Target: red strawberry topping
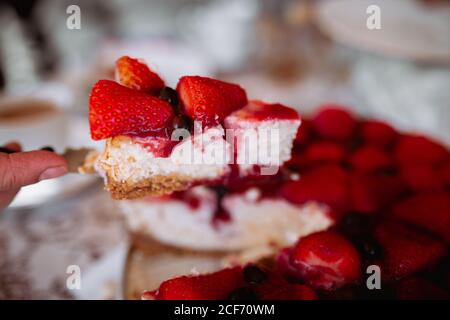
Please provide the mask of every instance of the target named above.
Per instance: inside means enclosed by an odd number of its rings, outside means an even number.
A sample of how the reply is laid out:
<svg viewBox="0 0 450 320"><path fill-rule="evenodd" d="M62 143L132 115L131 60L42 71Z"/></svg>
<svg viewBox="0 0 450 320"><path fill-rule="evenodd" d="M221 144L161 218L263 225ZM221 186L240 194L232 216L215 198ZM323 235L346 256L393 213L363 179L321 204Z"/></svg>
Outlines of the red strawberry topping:
<svg viewBox="0 0 450 320"><path fill-rule="evenodd" d="M295 140L295 144L304 144L308 142L311 136L311 121L307 119L302 119L302 121L300 126L298 129Z"/></svg>
<svg viewBox="0 0 450 320"><path fill-rule="evenodd" d="M395 290L397 298L403 300L449 300L450 296L449 292L422 278L416 277L401 280Z"/></svg>
<svg viewBox="0 0 450 320"><path fill-rule="evenodd" d="M440 175L442 179L442 180L447 187L450 187L450 160L442 164L442 165L440 168Z"/></svg>
<svg viewBox="0 0 450 320"><path fill-rule="evenodd" d="M155 298L159 300L219 300L226 299L234 289L241 286L244 282L242 272L242 268L238 267L226 269L214 273L195 276L184 276L168 280L162 283L155 295Z"/></svg>
<svg viewBox="0 0 450 320"><path fill-rule="evenodd" d="M351 242L339 234L331 231L325 231L312 234L300 239L291 254L291 263L297 270L300 279L304 281L312 287L320 289L331 289L338 288L345 284L358 282L361 275L361 263L359 254Z"/></svg>
<svg viewBox="0 0 450 320"><path fill-rule="evenodd" d="M165 85L163 80L159 76L159 75L149 69L149 67L143 62L137 59L132 58L128 56L123 56L116 61L116 72L117 80L123 85L129 88L154 94L161 90Z"/></svg>
<svg viewBox="0 0 450 320"><path fill-rule="evenodd" d="M394 221L386 221L376 227L375 234L376 238L383 248L384 254L380 262L381 274L383 280L395 280L415 273L435 264L447 254L447 248L443 243L428 235Z"/></svg>
<svg viewBox="0 0 450 320"><path fill-rule="evenodd" d="M430 231L447 241L450 242L450 194L445 191L440 191L436 192L426 192L413 195L396 204L392 211L394 215L410 223Z"/></svg>
<svg viewBox="0 0 450 320"><path fill-rule="evenodd" d="M444 186L441 176L433 166L428 164L410 164L402 167L400 171L403 179L408 186L411 190L416 191L432 189L438 189Z"/></svg>
<svg viewBox="0 0 450 320"><path fill-rule="evenodd" d="M258 122L262 121L279 120L299 120L300 118L297 112L293 109L289 107L277 103L273 104L267 103L261 101L253 100L254 101L249 101L247 105L243 108L232 114L241 120L246 121L254 121Z"/></svg>
<svg viewBox="0 0 450 320"><path fill-rule="evenodd" d="M174 114L172 107L168 103L157 98L138 91L133 90L109 80L100 80L94 86L90 95L89 108L89 116L91 135L94 140L99 140L120 135L133 134L147 134L164 128L170 125Z"/></svg>
<svg viewBox="0 0 450 320"><path fill-rule="evenodd" d="M225 82L205 77L195 76L184 76L179 81L177 87L177 91L186 113L191 118L198 121L202 121L204 125L212 125L221 122L227 115L236 110L243 107L247 104L247 99L246 92L238 85Z"/></svg>
<svg viewBox="0 0 450 320"><path fill-rule="evenodd" d="M341 141L350 139L355 132L356 126L356 121L349 112L345 111L343 107L335 105L326 105L321 108L322 110L314 117L313 122L313 126L315 130L321 137L326 138L333 140L337 140Z"/></svg>
<svg viewBox="0 0 450 320"><path fill-rule="evenodd" d="M328 205L332 208L339 211L344 211L347 209L348 201L348 181L346 172L341 167L330 165L326 165L315 168L307 172L297 181L288 181L281 187L280 192L281 196L295 204L302 204L311 201L315 201Z"/></svg>
<svg viewBox="0 0 450 320"><path fill-rule="evenodd" d="M365 174L353 174L350 179L350 204L353 211L370 214L387 207L399 197L404 191L404 186L401 180L394 176L381 176Z"/></svg>
<svg viewBox="0 0 450 320"><path fill-rule="evenodd" d="M396 160L400 163L424 163L433 164L438 163L445 160L449 158L449 152L441 145L425 137L421 136L407 135L403 135L400 139L395 149L395 154Z"/></svg>
<svg viewBox="0 0 450 320"><path fill-rule="evenodd" d="M262 300L317 300L318 298L314 290L309 287L305 285L295 284L291 284L287 282L282 283L274 284L273 288L262 290L261 297Z"/></svg>
<svg viewBox="0 0 450 320"><path fill-rule="evenodd" d="M345 154L344 148L340 145L336 143L323 141L321 142L313 143L306 149L305 153L305 157L307 161L312 163L327 162L333 162L338 163L344 160Z"/></svg>
<svg viewBox="0 0 450 320"><path fill-rule="evenodd" d="M351 155L348 160L350 164L356 171L365 172L371 172L383 169L388 168L393 165L393 160L382 150L376 147L372 146L363 146L357 150Z"/></svg>
<svg viewBox="0 0 450 320"><path fill-rule="evenodd" d="M370 121L366 121L362 126L361 131L363 139L366 143L381 147L386 147L390 146L395 143L398 136L398 134L392 127L385 123L380 121L372 120Z"/></svg>

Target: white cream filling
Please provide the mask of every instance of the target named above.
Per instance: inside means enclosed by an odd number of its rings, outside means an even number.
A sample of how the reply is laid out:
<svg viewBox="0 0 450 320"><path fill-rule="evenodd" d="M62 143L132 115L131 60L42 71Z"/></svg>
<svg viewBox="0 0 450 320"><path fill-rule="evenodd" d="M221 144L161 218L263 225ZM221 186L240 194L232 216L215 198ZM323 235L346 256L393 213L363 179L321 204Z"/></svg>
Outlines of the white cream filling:
<svg viewBox="0 0 450 320"><path fill-rule="evenodd" d="M312 202L299 206L295 206L281 198L275 199L258 199L258 189L252 189L243 194L230 194L223 199L223 205L231 216L231 222L222 222L215 226L211 222L216 209L216 194L208 189L200 186L189 190L194 194L201 195L199 207L195 210L182 200L166 200L124 201L120 203L130 230L151 236L164 243L191 249L204 250L238 250L273 245L279 247L291 245L301 237L311 233L326 229L332 225L334 221L327 215L328 207Z"/></svg>
<svg viewBox="0 0 450 320"><path fill-rule="evenodd" d="M191 177L193 179L215 179L227 173L229 169L227 165L228 161L226 156L230 154L230 145L220 136L224 134L221 126L206 130L202 135L195 135L176 145L168 158L156 158L153 153L138 143L133 143L132 139L123 139L117 144L109 144L104 153L100 156L95 165L97 172L104 177L106 171L115 181L120 181L137 182L143 179L147 179L153 176L174 174ZM212 150L218 150L216 153L218 161L208 161Z"/></svg>

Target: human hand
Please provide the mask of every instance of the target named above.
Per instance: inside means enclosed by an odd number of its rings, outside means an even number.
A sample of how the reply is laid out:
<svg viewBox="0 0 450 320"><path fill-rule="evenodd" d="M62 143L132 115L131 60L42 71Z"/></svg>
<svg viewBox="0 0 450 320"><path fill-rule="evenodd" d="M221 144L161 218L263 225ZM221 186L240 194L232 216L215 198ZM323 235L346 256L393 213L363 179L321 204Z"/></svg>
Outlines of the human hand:
<svg viewBox="0 0 450 320"><path fill-rule="evenodd" d="M0 152L0 211L9 205L21 187L39 182L43 180L55 178L63 175L67 173L67 163L65 159L53 152L40 150L36 151L22 152L19 144L15 143L9 143L3 147L15 152L11 153Z"/></svg>

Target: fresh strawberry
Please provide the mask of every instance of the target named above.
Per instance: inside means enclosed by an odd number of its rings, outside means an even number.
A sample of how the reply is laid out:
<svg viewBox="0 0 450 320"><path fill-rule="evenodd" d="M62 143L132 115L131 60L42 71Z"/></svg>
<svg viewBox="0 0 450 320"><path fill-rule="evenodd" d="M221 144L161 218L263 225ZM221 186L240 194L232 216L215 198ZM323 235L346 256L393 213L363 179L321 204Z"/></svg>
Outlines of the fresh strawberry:
<svg viewBox="0 0 450 320"><path fill-rule="evenodd" d="M116 77L118 82L125 86L129 88L154 94L161 90L165 85L163 80L159 76L159 75L149 69L149 67L143 62L137 59L132 58L128 56L123 56L116 61Z"/></svg>
<svg viewBox="0 0 450 320"><path fill-rule="evenodd" d="M247 99L246 92L238 85L225 82L205 77L195 76L184 76L179 81L177 87L177 91L186 113L191 118L198 121L202 121L204 125L212 125L221 121L232 112L243 107L247 104Z"/></svg>
<svg viewBox="0 0 450 320"><path fill-rule="evenodd" d="M366 174L361 174L355 173L350 178L350 205L353 210L360 213L372 214L388 206L393 202L404 192L405 188L403 183L397 176L382 176Z"/></svg>
<svg viewBox="0 0 450 320"><path fill-rule="evenodd" d="M449 160L445 162L444 162L439 169L440 169L440 175L443 182L447 187L450 187L450 160Z"/></svg>
<svg viewBox="0 0 450 320"><path fill-rule="evenodd" d="M430 231L450 243L450 194L445 191L438 191L436 192L425 192L410 196L395 205L393 209L393 214L398 217L410 223Z"/></svg>
<svg viewBox="0 0 450 320"><path fill-rule="evenodd" d="M381 274L383 280L394 280L411 275L434 265L442 258L446 256L447 252L446 246L438 240L417 230L402 224L396 221L385 221L376 227L374 235L383 248L383 257L380 262Z"/></svg>
<svg viewBox="0 0 450 320"><path fill-rule="evenodd" d="M327 139L336 140L342 141L350 139L354 133L356 128L356 122L350 113L344 110L344 107L336 105L326 105L321 107L321 111L314 117L313 122L313 126L316 132L322 137Z"/></svg>
<svg viewBox="0 0 450 320"><path fill-rule="evenodd" d="M235 288L242 286L244 282L242 272L242 268L238 267L226 269L214 273L195 276L183 276L165 281L161 285L155 295L156 299L161 300L217 300L226 299Z"/></svg>
<svg viewBox="0 0 450 320"><path fill-rule="evenodd" d="M409 188L414 191L426 190L433 189L438 189L444 186L441 176L437 171L436 168L429 164L410 164L402 166L400 172L401 176Z"/></svg>
<svg viewBox="0 0 450 320"><path fill-rule="evenodd" d="M339 234L331 231L324 231L315 233L300 239L291 253L291 263L296 268L299 278L314 288L327 290L339 288L345 284L354 283L359 281L361 276L361 263L359 254L351 242Z"/></svg>
<svg viewBox="0 0 450 320"><path fill-rule="evenodd" d="M147 134L158 130L170 125L174 114L171 105L157 98L135 90L130 89L110 80L100 80L94 86L90 95L89 108L89 116L91 135L94 140L99 140L120 135L131 134Z"/></svg>
<svg viewBox="0 0 450 320"><path fill-rule="evenodd" d="M393 165L393 161L390 156L382 150L377 147L371 146L363 146L350 155L348 161L353 168L357 171L364 172L371 172L380 170L388 168Z"/></svg>
<svg viewBox="0 0 450 320"><path fill-rule="evenodd" d="M361 133L364 141L369 144L384 148L393 145L398 137L398 133L389 125L383 122L375 120L371 120L363 123L361 130Z"/></svg>
<svg viewBox="0 0 450 320"><path fill-rule="evenodd" d="M307 167L308 167L309 164L306 158L303 154L297 153L293 153L290 160L286 162L284 166L290 169L297 171L299 171Z"/></svg>
<svg viewBox="0 0 450 320"><path fill-rule="evenodd" d="M450 300L450 293L434 284L422 278L416 277L412 278L404 279L397 284L395 290L396 298L402 300Z"/></svg>
<svg viewBox="0 0 450 320"><path fill-rule="evenodd" d="M344 149L341 145L332 142L322 141L323 142L318 142L310 144L306 150L304 155L307 161L311 163L328 162L340 163L345 157L345 153Z"/></svg>
<svg viewBox="0 0 450 320"><path fill-rule="evenodd" d="M348 181L346 172L340 167L332 165L325 165L314 168L302 175L301 179L297 181L288 181L281 187L280 192L281 196L287 200L295 204L302 204L311 201L316 201L327 205L339 211L344 211L347 209L348 201Z"/></svg>
<svg viewBox="0 0 450 320"><path fill-rule="evenodd" d="M277 284L268 290L264 290L260 295L262 300L317 300L318 298L314 290L309 287L305 285L295 284L291 284L286 282L281 284Z"/></svg>
<svg viewBox="0 0 450 320"><path fill-rule="evenodd" d="M395 157L398 162L403 164L408 163L420 163L433 164L438 163L445 160L449 158L449 152L441 145L427 138L422 136L412 135L405 135L400 138L398 143L395 149Z"/></svg>

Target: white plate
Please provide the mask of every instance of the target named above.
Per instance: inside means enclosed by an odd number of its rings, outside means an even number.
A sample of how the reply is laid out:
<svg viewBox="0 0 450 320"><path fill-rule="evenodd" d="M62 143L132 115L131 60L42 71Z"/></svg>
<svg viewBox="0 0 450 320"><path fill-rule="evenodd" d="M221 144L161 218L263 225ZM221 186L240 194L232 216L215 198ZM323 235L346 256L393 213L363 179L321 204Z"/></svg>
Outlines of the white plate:
<svg viewBox="0 0 450 320"><path fill-rule="evenodd" d="M320 28L332 38L337 41L351 46L387 55L405 58L418 61L429 62L436 62L450 64L450 5L442 5L436 8L425 7L415 0L337 0L320 2L317 8L317 21ZM366 22L369 15L365 12L370 4L379 6L381 14L381 29L368 30Z"/></svg>

